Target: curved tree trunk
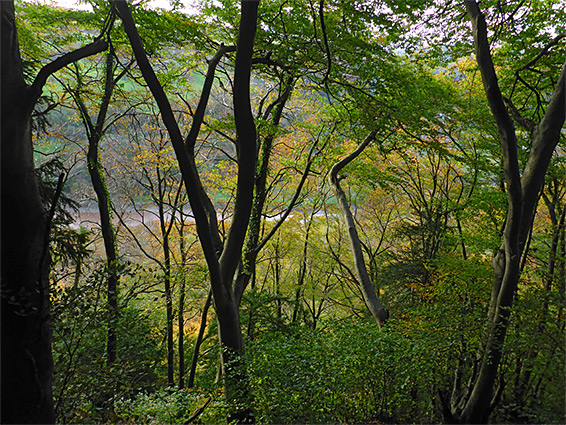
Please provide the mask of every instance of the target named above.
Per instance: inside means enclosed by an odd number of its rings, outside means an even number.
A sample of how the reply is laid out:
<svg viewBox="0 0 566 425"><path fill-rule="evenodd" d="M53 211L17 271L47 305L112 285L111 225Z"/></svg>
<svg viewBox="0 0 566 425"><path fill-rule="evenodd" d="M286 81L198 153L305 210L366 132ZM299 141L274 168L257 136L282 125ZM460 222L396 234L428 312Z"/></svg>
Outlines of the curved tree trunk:
<svg viewBox="0 0 566 425"><path fill-rule="evenodd" d="M334 191L341 210L343 219L347 227L352 253L354 259L356 272L363 297L366 305L379 327L383 326L389 315L387 310L381 303L376 293L368 273L363 255L362 247L356 227L355 221L350 209L346 196L340 185L338 174L343 168L357 157L365 148L369 143L375 139L376 131L372 131L354 152L335 164L331 169L329 175L329 181Z"/></svg>
<svg viewBox="0 0 566 425"><path fill-rule="evenodd" d="M214 211L202 185L196 165L191 140L184 141L170 103L148 59L128 5L124 0L109 0L120 16L140 70L158 105L162 119L170 137L181 171L197 228L197 232L207 264L217 316L222 353L221 360L224 379L225 398L231 403L228 422L252 422L253 418L249 406L248 386L244 369L241 365L241 355L244 349L240 323L239 308L233 285L233 280L236 269L241 260L244 240L252 208L255 169L256 165L256 130L250 103L250 83L252 56L255 36L259 1L242 1L240 24L236 54L233 91L234 116L237 138L237 154L238 168L236 197L232 221L223 246L219 244L220 239ZM195 115L190 133L195 136L201 123ZM207 98L211 86L205 85L201 94L201 101Z"/></svg>
<svg viewBox="0 0 566 425"><path fill-rule="evenodd" d="M95 123L91 119L85 104L81 98L78 89L74 97L81 114L88 138L87 166L92 185L97 198L97 204L100 216L101 228L106 257L107 285L107 336L106 359L108 365L114 364L117 357L117 349L118 303L118 285L119 281L118 266L118 255L115 237L116 233L112 222L110 200L104 176L104 170L100 162L99 145L104 133L104 126L115 83L114 78L114 53L111 48L106 57L106 64L104 86L104 92Z"/></svg>
<svg viewBox="0 0 566 425"><path fill-rule="evenodd" d="M565 63L546 112L539 124L534 128L528 160L521 177L517 155L517 144L514 124L506 108L492 60L487 34L487 27L484 16L474 0L466 0L465 4L472 26L476 55L487 99L498 129L508 196L508 208L502 244L493 261L494 275L488 318L488 328L481 350L478 354L479 366L468 386L462 389L455 388L454 394L459 394L451 399L450 407L450 420L462 423L487 423L490 414L498 400L499 392L494 390L513 303L513 299L516 293L520 275L520 261L534 218L545 175L565 120L565 95L566 63Z"/></svg>

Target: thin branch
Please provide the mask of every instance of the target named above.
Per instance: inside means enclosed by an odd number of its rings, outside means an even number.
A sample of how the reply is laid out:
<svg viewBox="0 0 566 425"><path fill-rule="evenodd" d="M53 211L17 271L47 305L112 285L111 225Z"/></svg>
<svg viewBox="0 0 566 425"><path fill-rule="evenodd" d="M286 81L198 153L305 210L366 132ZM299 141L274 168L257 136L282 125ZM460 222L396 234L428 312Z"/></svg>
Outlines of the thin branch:
<svg viewBox="0 0 566 425"><path fill-rule="evenodd" d="M309 154L307 164L303 173L300 181L296 189L293 197L289 203L288 207L281 217L275 224L271 229L269 233L260 241L255 249L256 253L260 251L274 235L280 227L288 217L296 204L301 192L304 185L310 173L310 169L315 159L316 155L313 155L318 142L315 142L311 148Z"/></svg>
<svg viewBox="0 0 566 425"><path fill-rule="evenodd" d="M195 420L203 413L207 406L211 403L212 399L213 398L209 398L204 404L203 406L197 409L193 415L191 415L191 417L184 422L184 425L186 425L190 424Z"/></svg>
<svg viewBox="0 0 566 425"><path fill-rule="evenodd" d="M562 33L560 34L559 34L552 40L546 45L543 48L535 58L534 58L525 65L517 70L516 73L517 74L521 71L526 70L530 70L529 68L532 66L546 54L553 46L557 45L560 40L564 38L566 38L566 33Z"/></svg>
<svg viewBox="0 0 566 425"><path fill-rule="evenodd" d="M190 131L185 140L185 145L188 151L192 153L201 126L203 122L206 109L210 95L215 75L216 68L221 59L226 53L236 51L236 46L226 46L222 44L219 48L217 54L208 62L208 68L203 87L201 92L201 96L195 112L193 116L193 120Z"/></svg>

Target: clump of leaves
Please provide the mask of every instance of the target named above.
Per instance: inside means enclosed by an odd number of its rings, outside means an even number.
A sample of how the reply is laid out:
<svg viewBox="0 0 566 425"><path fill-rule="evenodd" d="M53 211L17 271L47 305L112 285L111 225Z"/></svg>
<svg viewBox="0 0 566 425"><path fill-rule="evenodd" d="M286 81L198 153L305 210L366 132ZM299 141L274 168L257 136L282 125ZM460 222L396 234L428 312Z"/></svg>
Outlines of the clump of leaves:
<svg viewBox="0 0 566 425"><path fill-rule="evenodd" d="M297 328L290 332L267 333L250 343L247 353L251 385L254 396L254 410L259 423L367 423L371 421L392 422L408 422L417 417L423 420L434 420L433 387L434 361L426 345L389 330L380 331L372 322L327 322L315 330Z"/></svg>
<svg viewBox="0 0 566 425"><path fill-rule="evenodd" d="M180 389L175 387L161 389L150 393L140 393L132 398L117 398L114 402L114 414L117 420L121 422L140 424L177 424L198 419L202 423L220 423L224 421L225 415L225 408L220 390L212 392L204 392L198 389Z"/></svg>

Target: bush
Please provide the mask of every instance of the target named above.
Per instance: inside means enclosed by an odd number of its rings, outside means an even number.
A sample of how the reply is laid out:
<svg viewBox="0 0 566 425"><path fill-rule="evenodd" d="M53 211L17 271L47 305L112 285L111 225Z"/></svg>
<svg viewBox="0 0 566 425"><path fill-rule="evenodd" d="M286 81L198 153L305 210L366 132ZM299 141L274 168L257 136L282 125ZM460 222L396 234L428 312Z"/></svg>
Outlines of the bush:
<svg viewBox="0 0 566 425"><path fill-rule="evenodd" d="M266 334L250 344L247 354L255 411L259 423L292 423L367 422L374 421L407 423L418 418L432 420L433 411L432 388L434 366L424 346L398 334L386 331L379 331L374 323L336 323L329 323L321 330L311 330L297 329L291 332Z"/></svg>
<svg viewBox="0 0 566 425"><path fill-rule="evenodd" d="M111 367L106 366L106 337L107 333L104 299L101 295L104 281L104 273L96 272L79 285L58 289L53 296L53 336L54 380L53 391L58 422L69 423L102 422L107 421L112 408L112 401L116 394L132 396L141 391L150 391L163 383L156 372L164 357L163 348L156 343L152 330L156 328L154 319L142 310L130 305L121 310L118 328L118 359Z"/></svg>
<svg viewBox="0 0 566 425"><path fill-rule="evenodd" d="M117 398L114 403L115 422L139 424L177 424L185 422L206 404L206 408L198 418L200 423L220 423L225 421L225 409L221 392L205 393L195 389L179 389L175 387L163 389L150 393L140 393L132 398Z"/></svg>

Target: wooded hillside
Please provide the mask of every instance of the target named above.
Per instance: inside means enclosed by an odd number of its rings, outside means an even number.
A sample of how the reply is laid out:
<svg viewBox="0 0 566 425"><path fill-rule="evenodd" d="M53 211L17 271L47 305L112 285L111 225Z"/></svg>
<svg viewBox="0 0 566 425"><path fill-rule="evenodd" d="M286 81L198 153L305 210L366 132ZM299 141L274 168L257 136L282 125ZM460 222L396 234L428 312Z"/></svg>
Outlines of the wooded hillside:
<svg viewBox="0 0 566 425"><path fill-rule="evenodd" d="M551 1L289 0L200 0L189 14L176 1L166 10L123 0L88 0L90 12L14 0L0 2L2 17L2 423L184 423L565 423L566 179L566 5L560 0Z"/></svg>

